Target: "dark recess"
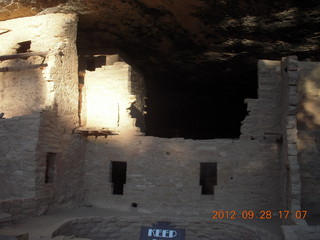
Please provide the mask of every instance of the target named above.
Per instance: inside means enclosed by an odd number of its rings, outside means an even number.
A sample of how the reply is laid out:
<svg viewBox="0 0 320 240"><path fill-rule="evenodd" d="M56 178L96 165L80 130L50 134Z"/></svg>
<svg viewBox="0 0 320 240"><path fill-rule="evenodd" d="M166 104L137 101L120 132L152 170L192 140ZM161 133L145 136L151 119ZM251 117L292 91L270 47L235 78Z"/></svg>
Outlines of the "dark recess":
<svg viewBox="0 0 320 240"><path fill-rule="evenodd" d="M245 71L240 71L241 66L230 66L226 69L222 66L212 64L205 67L205 69L195 69L193 75L186 76L173 73L167 76L159 76L158 79L147 79L146 83L147 95L146 107L147 105L147 115L145 115L146 135L150 136L165 137L181 137L189 139L239 138L240 132L241 122L247 114L247 107L244 103L245 98L257 98L257 70L255 66Z"/></svg>
<svg viewBox="0 0 320 240"><path fill-rule="evenodd" d="M52 183L54 182L54 178L55 164L56 153L47 153L46 156L46 164L45 179L45 183Z"/></svg>
<svg viewBox="0 0 320 240"><path fill-rule="evenodd" d="M113 186L112 191L113 194L116 195L123 195L123 189L125 182L126 184L126 179L127 163L125 162L111 162L111 181Z"/></svg>
<svg viewBox="0 0 320 240"><path fill-rule="evenodd" d="M200 184L202 187L202 192L200 192L204 195L213 195L214 193L214 186L217 185L217 163L213 162L208 162L206 163L200 163Z"/></svg>
<svg viewBox="0 0 320 240"><path fill-rule="evenodd" d="M31 47L31 41L26 41L18 43L19 46L18 47L16 50L17 53L25 53L29 51Z"/></svg>
<svg viewBox="0 0 320 240"><path fill-rule="evenodd" d="M101 50L107 46L117 50L116 53L123 53L123 59L135 69L142 73L146 82L146 114L144 121L137 121L137 126L144 130L145 135L170 138L179 137L191 139L239 138L240 134L241 122L247 114L247 107L244 103L245 98L257 98L257 65L258 59L280 60L284 56L297 55L301 61L308 60L318 61L320 56L319 43L319 0L302 1L296 0L287 0L275 1L259 0L241 1L237 0L221 1L204 1L204 6L195 7L191 17L196 17L202 30L198 31L188 29L182 25L170 5L156 8L151 8L145 1L135 0L120 0L123 6L131 5L135 12L132 16L126 15L121 11L121 7L110 10L109 15L104 13L95 19L85 15L80 16L77 43L79 53L95 49L95 54L102 54ZM243 24L246 17L251 17L257 23L252 25ZM130 112L132 116L138 119L135 109L132 105Z"/></svg>

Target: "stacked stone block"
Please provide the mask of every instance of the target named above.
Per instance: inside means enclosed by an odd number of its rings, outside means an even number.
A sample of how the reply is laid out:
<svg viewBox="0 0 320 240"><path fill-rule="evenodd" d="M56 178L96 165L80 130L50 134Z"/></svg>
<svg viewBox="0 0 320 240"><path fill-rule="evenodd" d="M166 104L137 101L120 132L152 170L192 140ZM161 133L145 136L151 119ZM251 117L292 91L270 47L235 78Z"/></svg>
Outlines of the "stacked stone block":
<svg viewBox="0 0 320 240"><path fill-rule="evenodd" d="M248 114L242 123L240 139L257 139L276 138L281 132L281 106L281 89L280 66L280 61L259 60L258 65L258 99L245 99L245 103L247 104L247 108Z"/></svg>
<svg viewBox="0 0 320 240"><path fill-rule="evenodd" d="M78 125L78 85L76 41L76 35L77 17L72 14L49 14L40 16L16 19L0 22L0 27L11 30L0 36L1 47L0 55L16 54L20 42L30 41L30 48L26 52L46 52L45 56L35 56L24 59L7 60L0 63L0 67L13 67L10 72L0 73L0 112L5 112L4 119L0 119L0 153L3 157L0 162L1 166L0 175L3 182L0 194L0 199L13 207L0 209L0 211L11 213L13 219L35 214L43 214L47 212L50 204L52 209L56 208L55 204L59 201L59 208L65 204L69 206L79 205L79 201L82 197L81 185L81 162L79 165L79 136L71 134ZM49 152L58 153L58 159L53 184L46 184L44 180L46 155ZM48 67L37 69L32 67L42 62ZM65 185L72 186L71 190L63 190ZM15 206L16 202L29 203ZM76 171L72 169L76 166Z"/></svg>
<svg viewBox="0 0 320 240"><path fill-rule="evenodd" d="M131 90L130 75L133 70L129 65L124 62L115 62L111 65L101 66L101 68L96 68L95 71L86 71L84 88L83 89L83 94L84 98L82 111L86 115L82 114L82 122L85 124L81 127L88 129L97 129L95 130L108 129L117 132L123 131L125 129L134 129L135 123L134 119L130 117L128 110L133 103L137 101L136 95L131 94Z"/></svg>

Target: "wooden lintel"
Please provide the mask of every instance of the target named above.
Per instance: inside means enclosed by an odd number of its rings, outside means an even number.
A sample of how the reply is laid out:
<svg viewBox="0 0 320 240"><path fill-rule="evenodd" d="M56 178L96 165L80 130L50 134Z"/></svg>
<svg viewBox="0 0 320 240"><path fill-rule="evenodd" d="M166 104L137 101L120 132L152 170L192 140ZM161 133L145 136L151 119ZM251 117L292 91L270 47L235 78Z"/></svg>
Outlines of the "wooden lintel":
<svg viewBox="0 0 320 240"><path fill-rule="evenodd" d="M0 35L10 32L12 30L6 29L0 29Z"/></svg>
<svg viewBox="0 0 320 240"><path fill-rule="evenodd" d="M8 67L0 68L0 72L7 72L22 71L24 70L35 69L49 66L46 64L36 64L34 65L29 65L18 67Z"/></svg>
<svg viewBox="0 0 320 240"><path fill-rule="evenodd" d="M25 53L21 53L10 55L6 55L0 56L0 61L15 59L26 58L33 56L39 56L44 57L49 53L47 52L27 52Z"/></svg>
<svg viewBox="0 0 320 240"><path fill-rule="evenodd" d="M79 130L75 130L75 133L78 133L85 137L91 136L95 136L97 138L99 136L104 136L105 138L110 135L119 135L114 133L109 130L90 130L83 129Z"/></svg>

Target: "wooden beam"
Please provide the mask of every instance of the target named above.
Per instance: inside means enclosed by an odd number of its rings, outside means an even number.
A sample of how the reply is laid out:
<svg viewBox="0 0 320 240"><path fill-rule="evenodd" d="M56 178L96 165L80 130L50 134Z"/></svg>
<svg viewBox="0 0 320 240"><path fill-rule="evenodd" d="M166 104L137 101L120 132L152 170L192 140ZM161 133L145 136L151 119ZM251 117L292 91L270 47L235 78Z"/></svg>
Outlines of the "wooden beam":
<svg viewBox="0 0 320 240"><path fill-rule="evenodd" d="M10 55L6 55L0 56L0 61L15 59L23 58L27 58L33 56L39 56L44 57L49 53L47 52L29 52L25 53L21 53Z"/></svg>
<svg viewBox="0 0 320 240"><path fill-rule="evenodd" d="M99 136L105 136L103 137L107 138L107 136L112 135L119 135L109 130L103 129L96 129L98 130L90 129L86 129L80 128L82 129L77 129L73 132L76 133L78 133L82 135L83 137L94 136L97 138Z"/></svg>
<svg viewBox="0 0 320 240"><path fill-rule="evenodd" d="M43 67L47 67L49 65L45 64L36 64L34 65L30 65L18 67L8 67L0 68L0 72L7 72L20 71L32 69L35 69Z"/></svg>
<svg viewBox="0 0 320 240"><path fill-rule="evenodd" d="M12 30L6 29L0 29L0 35L4 34L11 31Z"/></svg>

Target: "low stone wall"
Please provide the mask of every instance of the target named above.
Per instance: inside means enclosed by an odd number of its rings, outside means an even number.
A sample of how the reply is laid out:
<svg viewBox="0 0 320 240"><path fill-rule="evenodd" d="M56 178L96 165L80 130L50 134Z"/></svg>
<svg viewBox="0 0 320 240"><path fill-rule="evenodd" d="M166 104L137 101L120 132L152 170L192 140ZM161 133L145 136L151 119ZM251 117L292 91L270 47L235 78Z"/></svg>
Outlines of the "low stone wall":
<svg viewBox="0 0 320 240"><path fill-rule="evenodd" d="M36 147L38 139L38 130L40 122L40 117L38 113L34 113L29 115L18 117L14 117L10 119L0 119L0 173L1 183L0 200L20 198L30 198L34 197L34 188L35 184L34 180L36 167L34 162Z"/></svg>
<svg viewBox="0 0 320 240"><path fill-rule="evenodd" d="M65 223L56 230L52 235L53 237L61 235L68 236L83 237L95 240L118 240L139 239L141 226L152 226L152 224L156 223L153 217L140 217L98 217L76 218ZM190 240L195 239L217 240L220 239L236 240L243 239L250 240L263 239L274 240L278 238L269 233L268 233L261 229L250 228L239 224L233 224L221 221L216 221L214 222L206 219L196 218L162 219L159 218L157 220L173 222L172 225L175 225L179 229L186 229L186 239Z"/></svg>
<svg viewBox="0 0 320 240"><path fill-rule="evenodd" d="M281 109L281 94L280 61L273 61L261 60L258 65L259 71L259 99L247 99L248 109L250 113L243 122L240 139L223 139L197 140L177 138L160 138L148 136L138 136L134 133L119 132L119 135L108 136L108 138L90 136L86 138L84 162L84 186L88 203L97 207L130 211L132 204L137 205L137 212L160 213L165 212L179 214L183 213L203 215L213 210L243 211L248 210L259 211L263 210L280 211L280 173L279 144L282 126ZM200 167L202 163L217 163L216 183L213 194L202 194L200 182L201 171ZM113 194L112 175L112 162L127 162L126 181L123 188L123 195Z"/></svg>
<svg viewBox="0 0 320 240"><path fill-rule="evenodd" d="M11 219L13 222L27 217L43 215L47 213L50 200L49 198L37 198L39 199L31 198L22 198L20 199L11 199L0 201L0 212L2 212L7 213L11 215Z"/></svg>

